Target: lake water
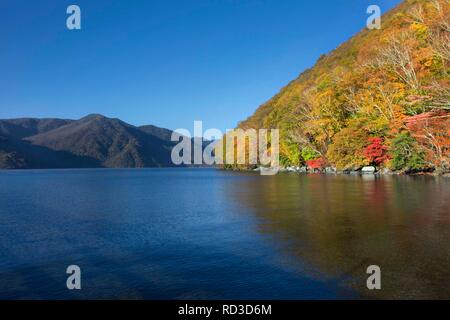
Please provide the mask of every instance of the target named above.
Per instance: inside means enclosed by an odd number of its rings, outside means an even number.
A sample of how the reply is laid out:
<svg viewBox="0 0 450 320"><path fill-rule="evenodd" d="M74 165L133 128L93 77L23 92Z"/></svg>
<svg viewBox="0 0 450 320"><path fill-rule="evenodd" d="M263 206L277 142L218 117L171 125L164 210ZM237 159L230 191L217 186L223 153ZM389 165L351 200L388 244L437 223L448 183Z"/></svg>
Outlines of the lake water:
<svg viewBox="0 0 450 320"><path fill-rule="evenodd" d="M310 299L383 298L450 298L450 178L392 176L380 177L369 176L280 174L275 176L261 176L257 174L228 172L211 169L132 169L0 171L0 299L80 299L118 298L127 299ZM375 291L366 289L366 267L373 264L381 266L382 290ZM82 275L82 289L70 291L66 288L66 267L73 264L80 266Z"/></svg>

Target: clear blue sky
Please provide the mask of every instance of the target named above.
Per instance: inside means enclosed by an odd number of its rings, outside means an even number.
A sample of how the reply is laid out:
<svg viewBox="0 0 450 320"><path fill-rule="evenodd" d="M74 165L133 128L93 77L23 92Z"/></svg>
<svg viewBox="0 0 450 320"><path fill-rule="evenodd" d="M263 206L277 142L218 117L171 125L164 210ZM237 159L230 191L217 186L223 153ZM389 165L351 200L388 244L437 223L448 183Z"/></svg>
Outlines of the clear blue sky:
<svg viewBox="0 0 450 320"><path fill-rule="evenodd" d="M319 56L333 49L364 27L367 19L366 8L371 4L378 4L384 12L401 2L397 0L291 0L197 0L163 1L51 0L0 0L0 118L26 117L55 117L76 119L90 113L99 113L112 117L116 117L135 125L152 124L172 129L185 128L192 130L193 120L203 120L205 127L222 129L231 128L251 114L261 104L270 98L306 68L312 66ZM80 5L82 15L82 30L69 31L66 27L66 7L71 4Z"/></svg>

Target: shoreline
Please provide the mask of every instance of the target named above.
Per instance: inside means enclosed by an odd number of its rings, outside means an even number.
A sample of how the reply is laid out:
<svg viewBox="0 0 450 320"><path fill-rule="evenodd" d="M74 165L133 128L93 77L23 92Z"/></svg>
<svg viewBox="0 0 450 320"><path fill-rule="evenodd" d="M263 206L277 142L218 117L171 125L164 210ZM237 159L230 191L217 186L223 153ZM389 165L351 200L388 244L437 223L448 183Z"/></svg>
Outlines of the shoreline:
<svg viewBox="0 0 450 320"><path fill-rule="evenodd" d="M278 173L295 174L301 174L338 175L349 175L372 176L425 176L450 178L450 172L441 173L437 173L434 171L430 171L406 172L386 170L378 170L371 172L363 172L360 170L337 170L329 167L322 170L316 169L311 170L304 167L287 167L278 169ZM215 166L211 166L165 166L143 167L96 167L50 168L0 168L0 172L21 172L44 171L64 171L87 170L134 170L157 169L211 169L236 172L251 172L255 173L260 172L260 167L254 169L246 168L224 168Z"/></svg>
<svg viewBox="0 0 450 320"><path fill-rule="evenodd" d="M417 171L413 172L397 171L393 171L385 168L368 172L365 172L360 169L356 170L338 170L335 168L328 167L321 170L319 169L311 169L304 167L287 167L285 168L280 168L278 172L281 173L304 174L311 174L334 175L346 175L377 176L422 176L443 177L450 178L450 172L438 173L435 171ZM256 172L260 172L260 167L253 169L222 169L225 170L237 171Z"/></svg>

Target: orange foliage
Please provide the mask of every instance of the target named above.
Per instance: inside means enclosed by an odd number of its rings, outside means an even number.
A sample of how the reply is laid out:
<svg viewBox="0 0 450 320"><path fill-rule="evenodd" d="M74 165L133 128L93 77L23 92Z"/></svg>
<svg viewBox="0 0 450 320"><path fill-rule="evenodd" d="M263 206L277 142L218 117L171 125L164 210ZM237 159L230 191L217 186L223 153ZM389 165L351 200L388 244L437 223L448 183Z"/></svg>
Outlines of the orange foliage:
<svg viewBox="0 0 450 320"><path fill-rule="evenodd" d="M419 143L426 153L426 160L435 167L447 170L450 166L450 112L443 110L436 110L409 117L405 119L406 125L411 134Z"/></svg>

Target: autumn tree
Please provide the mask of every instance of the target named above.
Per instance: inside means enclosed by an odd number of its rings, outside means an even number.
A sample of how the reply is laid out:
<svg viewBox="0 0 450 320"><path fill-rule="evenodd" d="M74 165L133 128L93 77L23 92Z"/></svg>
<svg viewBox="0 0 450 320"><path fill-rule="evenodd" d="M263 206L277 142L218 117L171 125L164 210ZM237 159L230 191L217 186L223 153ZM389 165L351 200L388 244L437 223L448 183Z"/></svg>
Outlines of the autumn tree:
<svg viewBox="0 0 450 320"><path fill-rule="evenodd" d="M369 138L369 143L365 148L363 153L366 158L369 162L369 164L373 165L378 166L388 159L387 150L387 146L383 145L383 139L379 137L371 137L373 138Z"/></svg>
<svg viewBox="0 0 450 320"><path fill-rule="evenodd" d="M337 169L357 169L367 164L367 161L363 153L363 151L367 143L367 133L359 127L347 127L336 134L333 139L333 143L328 147L327 157L329 161L336 165Z"/></svg>
<svg viewBox="0 0 450 320"><path fill-rule="evenodd" d="M317 170L321 170L325 167L327 162L326 161L324 158L319 158L315 159L307 160L306 163L307 167L311 169Z"/></svg>
<svg viewBox="0 0 450 320"><path fill-rule="evenodd" d="M438 170L447 171L450 169L450 112L443 110L437 110L420 114L406 119L406 125L412 137L416 139L425 152L425 159L430 166L435 166Z"/></svg>
<svg viewBox="0 0 450 320"><path fill-rule="evenodd" d="M404 171L418 170L422 169L426 167L424 156L424 152L420 149L418 144L416 140L412 138L409 132L404 132L399 134L393 139L390 147L389 152L391 156L390 167L394 170L406 170Z"/></svg>

